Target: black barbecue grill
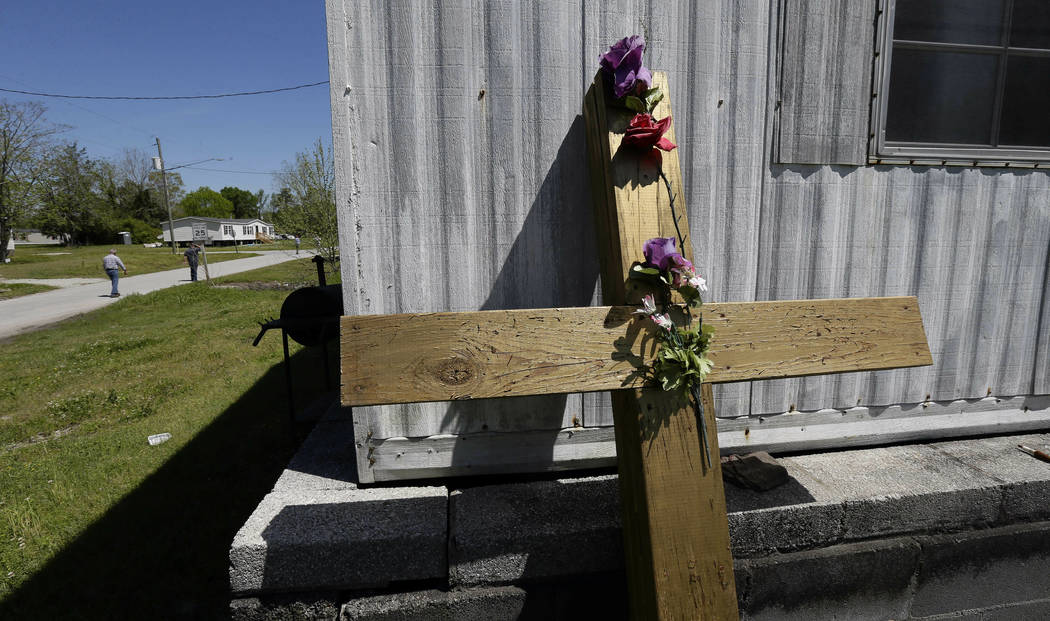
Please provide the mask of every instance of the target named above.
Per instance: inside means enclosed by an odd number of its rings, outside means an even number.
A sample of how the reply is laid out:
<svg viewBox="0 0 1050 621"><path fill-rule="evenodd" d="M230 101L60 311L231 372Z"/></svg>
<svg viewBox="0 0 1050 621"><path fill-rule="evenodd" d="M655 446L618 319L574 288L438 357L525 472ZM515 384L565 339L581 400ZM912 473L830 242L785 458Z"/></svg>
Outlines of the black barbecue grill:
<svg viewBox="0 0 1050 621"><path fill-rule="evenodd" d="M312 260L317 263L319 286L301 288L290 293L282 304L279 318L260 323L261 329L252 346L257 346L266 332L272 329L280 329L282 333L285 372L290 418L294 422L295 409L288 341L289 337L304 347L322 347L326 389L332 388L328 351L328 343L338 336L338 322L344 311L341 285L325 285L324 268L325 259L319 255Z"/></svg>

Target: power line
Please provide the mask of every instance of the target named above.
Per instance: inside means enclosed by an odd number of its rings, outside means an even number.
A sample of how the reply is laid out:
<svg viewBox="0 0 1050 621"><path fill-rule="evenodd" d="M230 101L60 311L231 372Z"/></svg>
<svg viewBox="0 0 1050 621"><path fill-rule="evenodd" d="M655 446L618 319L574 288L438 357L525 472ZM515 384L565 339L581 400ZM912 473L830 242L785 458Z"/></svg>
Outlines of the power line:
<svg viewBox="0 0 1050 621"><path fill-rule="evenodd" d="M0 91L34 96L71 99L106 100L177 100L210 99L267 94L289 91L328 84L328 80L314 83L274 89L207 95L179 96L105 96L71 95L36 92L12 89L0 88Z"/></svg>
<svg viewBox="0 0 1050 621"><path fill-rule="evenodd" d="M113 118L81 105L67 101L62 103L66 105L78 108L112 122L147 135L152 137L153 133L131 125L125 122ZM33 86L21 80L5 75L0 74L0 78L4 78L23 85L32 88ZM149 146L152 146L152 141Z"/></svg>
<svg viewBox="0 0 1050 621"><path fill-rule="evenodd" d="M224 168L204 168L197 166L183 166L183 168L188 168L191 170L206 170L210 172L236 172L242 174L277 174L276 170L267 171L265 170L228 170Z"/></svg>

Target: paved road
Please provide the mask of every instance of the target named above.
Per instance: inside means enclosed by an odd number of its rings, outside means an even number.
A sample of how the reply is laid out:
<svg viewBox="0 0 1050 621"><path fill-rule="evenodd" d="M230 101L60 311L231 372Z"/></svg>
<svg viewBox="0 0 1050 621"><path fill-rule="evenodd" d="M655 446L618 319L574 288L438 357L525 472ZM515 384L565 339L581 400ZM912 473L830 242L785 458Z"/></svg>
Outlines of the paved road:
<svg viewBox="0 0 1050 621"><path fill-rule="evenodd" d="M18 297L10 300L0 301L0 339L30 331L67 318L95 310L122 298L109 298L110 285L109 278L96 279L12 279L11 282L25 282L29 281L63 287L56 290ZM189 279L188 267L140 275L122 276L118 284L122 296L138 293L144 293L188 283ZM212 277L224 276L268 266L305 256L289 251L262 251L256 256L210 264L209 271ZM198 271L199 278L204 279L204 269L202 265Z"/></svg>

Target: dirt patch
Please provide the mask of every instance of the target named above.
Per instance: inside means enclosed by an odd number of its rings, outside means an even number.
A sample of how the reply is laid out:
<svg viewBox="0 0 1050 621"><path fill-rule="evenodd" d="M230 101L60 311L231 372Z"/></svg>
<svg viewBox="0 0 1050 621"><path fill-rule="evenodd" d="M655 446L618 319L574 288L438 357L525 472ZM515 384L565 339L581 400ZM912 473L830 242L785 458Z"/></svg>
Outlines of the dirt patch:
<svg viewBox="0 0 1050 621"><path fill-rule="evenodd" d="M267 282L229 282L212 285L218 288L225 288L260 291L261 290L286 290L290 291L311 285L307 283L291 283L272 281Z"/></svg>
<svg viewBox="0 0 1050 621"><path fill-rule="evenodd" d="M72 425L54 431L50 433L42 432L36 434L27 440L9 444L0 448L0 452L6 452L22 448L43 442L63 437L74 431L80 425Z"/></svg>

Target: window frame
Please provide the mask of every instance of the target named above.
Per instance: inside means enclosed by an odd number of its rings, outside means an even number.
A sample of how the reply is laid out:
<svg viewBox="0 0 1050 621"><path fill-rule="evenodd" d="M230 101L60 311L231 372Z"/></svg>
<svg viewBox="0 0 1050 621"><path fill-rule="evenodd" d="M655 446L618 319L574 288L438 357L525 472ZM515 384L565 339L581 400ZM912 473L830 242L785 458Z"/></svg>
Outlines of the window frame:
<svg viewBox="0 0 1050 621"><path fill-rule="evenodd" d="M1039 149L1005 148L957 144L896 141L886 141L886 122L893 50L893 34L897 0L879 0L877 16L874 62L869 160L871 164L894 163L904 161L910 163L927 163L931 161L944 165L987 166L1010 166L1015 164L1037 167L1050 167L1050 146ZM985 50L990 54L997 54L1006 60L1011 52L1033 56L1050 57L1050 50L985 45L927 42L908 42L908 48L926 50L965 51ZM1006 69L1000 66L997 77L996 109L993 113L993 129L998 139L998 126L1005 86ZM1010 32L1013 0L1006 0L1004 32Z"/></svg>

